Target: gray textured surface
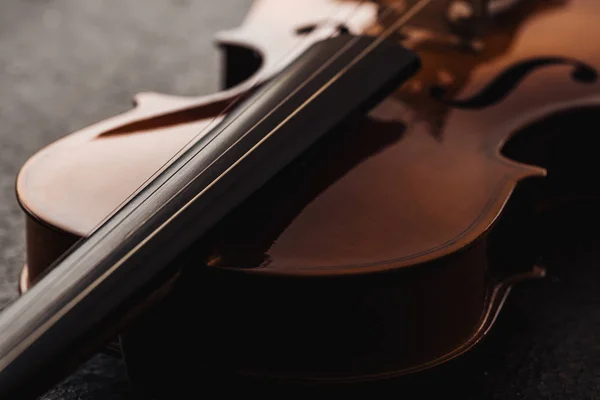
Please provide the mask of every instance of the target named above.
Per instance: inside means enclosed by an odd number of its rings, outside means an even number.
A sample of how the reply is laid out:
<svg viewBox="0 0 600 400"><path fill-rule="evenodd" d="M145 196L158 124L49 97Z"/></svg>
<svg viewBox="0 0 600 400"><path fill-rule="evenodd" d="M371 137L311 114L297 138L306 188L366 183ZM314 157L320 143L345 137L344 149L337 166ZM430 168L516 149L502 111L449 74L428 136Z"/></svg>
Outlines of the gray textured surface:
<svg viewBox="0 0 600 400"><path fill-rule="evenodd" d="M28 157L47 144L71 132L130 108L133 94L142 91L154 91L183 95L196 95L210 93L218 89L219 73L219 55L211 39L215 31L237 26L251 4L250 0L191 1L183 0L128 0L124 1L74 0L2 0L0 4L0 307L4 307L16 294L17 277L24 260L24 218L15 199L14 187L15 175ZM106 357L99 356L72 377L69 385L64 385L47 398L78 399L122 399L127 391L122 366Z"/></svg>

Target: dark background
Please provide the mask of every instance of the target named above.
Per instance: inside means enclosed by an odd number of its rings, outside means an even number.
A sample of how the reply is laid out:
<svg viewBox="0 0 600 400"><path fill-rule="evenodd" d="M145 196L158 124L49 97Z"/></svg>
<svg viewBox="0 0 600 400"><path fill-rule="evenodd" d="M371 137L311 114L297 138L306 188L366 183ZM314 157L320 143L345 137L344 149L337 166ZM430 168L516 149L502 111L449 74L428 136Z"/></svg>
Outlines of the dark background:
<svg viewBox="0 0 600 400"><path fill-rule="evenodd" d="M183 0L106 1L92 0L8 0L0 2L0 306L4 307L15 297L18 274L24 261L24 218L15 198L14 183L18 170L28 157L45 145L71 132L130 108L133 95L141 91L155 91L183 95L207 94L217 90L220 77L219 55L211 40L214 32L239 25L252 0L187 1ZM581 235L567 243L557 238L559 245L547 251L543 259L549 274L544 280L515 288L490 336L469 355L435 371L385 386L392 397L419 398L505 399L600 399L600 249L598 240ZM116 400L133 398L122 362L100 354L42 399ZM196 398L205 397L200 379ZM370 394L384 386L372 386L368 388Z"/></svg>

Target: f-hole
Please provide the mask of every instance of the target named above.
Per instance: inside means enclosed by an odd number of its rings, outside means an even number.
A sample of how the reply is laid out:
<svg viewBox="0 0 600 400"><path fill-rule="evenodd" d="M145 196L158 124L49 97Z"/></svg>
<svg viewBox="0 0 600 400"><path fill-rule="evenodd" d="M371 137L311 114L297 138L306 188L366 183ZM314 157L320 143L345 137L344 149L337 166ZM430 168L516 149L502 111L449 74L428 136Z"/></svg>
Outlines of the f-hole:
<svg viewBox="0 0 600 400"><path fill-rule="evenodd" d="M470 97L461 99L446 98L446 88L436 85L430 87L430 95L442 103L454 108L465 109L482 109L496 104L500 102L516 89L521 82L538 69L559 65L568 65L572 67L571 74L572 80L581 84L590 84L596 82L598 75L597 71L592 67L578 60L560 57L541 57L533 59L527 60L515 64L505 70L479 92Z"/></svg>

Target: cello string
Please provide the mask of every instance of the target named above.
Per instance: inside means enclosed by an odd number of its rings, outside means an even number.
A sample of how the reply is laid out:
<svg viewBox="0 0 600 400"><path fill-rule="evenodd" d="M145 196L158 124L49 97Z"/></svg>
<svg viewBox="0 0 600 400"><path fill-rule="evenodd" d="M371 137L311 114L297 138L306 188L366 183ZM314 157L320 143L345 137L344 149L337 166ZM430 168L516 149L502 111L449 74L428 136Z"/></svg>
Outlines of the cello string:
<svg viewBox="0 0 600 400"><path fill-rule="evenodd" d="M261 83L261 78L259 73L255 73L253 78L254 82L247 85L250 87L237 95L224 107L196 134L190 139L155 171L146 179L130 194L99 222L95 226L87 235L88 236L97 230L122 208L125 204L137 195L141 191L156 177L163 171L167 169L173 162L202 137L218 124L219 117L225 114L237 104L247 95L259 87ZM275 63L276 67L275 70L279 70L285 60L299 48L307 43L312 37L307 36L295 44L291 49L280 56ZM338 20L349 21L356 12L367 0L360 0L345 17ZM240 115L260 99L263 95L259 95L256 99L240 112ZM333 17L328 19L335 21L336 17L339 12L340 6L338 6L337 13L332 13ZM194 156L205 147L211 143L218 135L217 133L210 141L197 152ZM239 118L239 116L231 120L222 130ZM333 38L336 32L334 30L327 39ZM84 240L85 238L79 239Z"/></svg>
<svg viewBox="0 0 600 400"><path fill-rule="evenodd" d="M126 254L118 260L109 268L96 278L75 296L46 319L5 354L0 355L0 369L5 367L34 342L77 304L81 301L93 290L114 272L128 259L147 243L159 232L180 214L242 160L259 146L292 117L338 79L351 67L363 58L384 40L433 0L418 0L417 4L412 7L355 58L332 78L275 128L268 133L265 137L249 150L233 165L215 179L201 192L195 196ZM84 253L77 261L81 259L86 253Z"/></svg>

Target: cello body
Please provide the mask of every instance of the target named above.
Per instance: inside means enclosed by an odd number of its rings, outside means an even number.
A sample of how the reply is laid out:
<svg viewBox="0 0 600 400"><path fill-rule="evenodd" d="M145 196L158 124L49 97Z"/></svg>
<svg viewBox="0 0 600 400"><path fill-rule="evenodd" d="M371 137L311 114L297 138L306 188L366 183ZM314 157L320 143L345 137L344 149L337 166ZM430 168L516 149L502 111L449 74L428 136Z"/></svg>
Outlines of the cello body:
<svg viewBox="0 0 600 400"><path fill-rule="evenodd" d="M600 44L585 38L598 37L600 6L593 0L542 2L524 0L495 18L478 43L464 44L441 19L451 2L437 1L395 38L418 53L424 66L418 75L359 120L346 125L284 170L218 224L202 241L180 257L181 273L158 294L155 309L121 335L121 345L132 379L144 380L153 392L155 382L193 381L200 371L281 381L332 383L367 381L396 377L437 366L470 350L490 330L513 283L544 276L543 266L537 266L538 212L575 199L596 198L597 190L589 184L595 163L587 154L596 142L589 128L600 101L597 71L600 66ZM17 196L27 215L27 264L20 283L24 292L66 249L86 235L178 152L223 117L236 98L279 72L286 60L321 39L348 31L354 34L376 34L386 27L377 16L389 3L258 0L240 28L217 35L225 56L224 91L209 96L188 98L152 93L138 94L134 109L64 137L33 156L23 167L17 179ZM169 369L188 361L198 366L194 370Z"/></svg>

